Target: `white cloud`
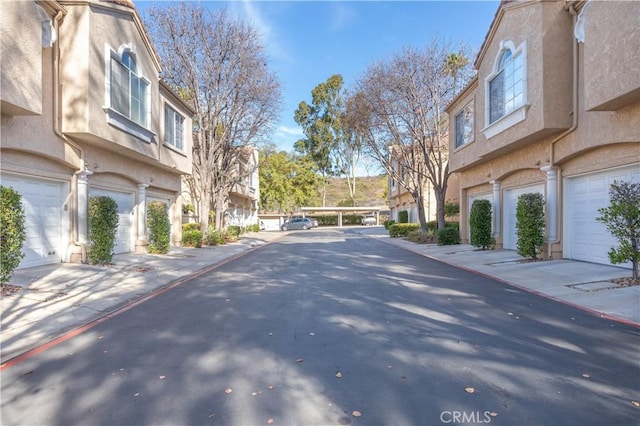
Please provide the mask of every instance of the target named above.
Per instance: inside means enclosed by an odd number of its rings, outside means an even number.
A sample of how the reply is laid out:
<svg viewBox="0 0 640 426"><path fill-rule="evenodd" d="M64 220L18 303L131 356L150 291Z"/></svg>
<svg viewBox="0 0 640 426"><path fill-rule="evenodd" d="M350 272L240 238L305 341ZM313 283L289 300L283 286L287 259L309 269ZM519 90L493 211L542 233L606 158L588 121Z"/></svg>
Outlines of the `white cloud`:
<svg viewBox="0 0 640 426"><path fill-rule="evenodd" d="M281 135L296 136L303 136L304 134L301 128L297 127L292 127L282 125L284 126L279 126L277 129L277 133Z"/></svg>
<svg viewBox="0 0 640 426"><path fill-rule="evenodd" d="M242 2L243 12L250 24L252 24L259 32L262 36L266 47L269 54L276 58L285 62L292 63L294 58L291 55L283 45L283 43L272 25L265 16L260 8L259 3L249 0L243 0Z"/></svg>

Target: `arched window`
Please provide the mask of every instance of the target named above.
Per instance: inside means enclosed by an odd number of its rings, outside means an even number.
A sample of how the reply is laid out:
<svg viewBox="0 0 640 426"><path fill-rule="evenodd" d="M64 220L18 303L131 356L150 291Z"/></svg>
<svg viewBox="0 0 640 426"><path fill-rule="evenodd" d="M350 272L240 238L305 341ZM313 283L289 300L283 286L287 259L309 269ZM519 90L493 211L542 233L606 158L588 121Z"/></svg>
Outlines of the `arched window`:
<svg viewBox="0 0 640 426"><path fill-rule="evenodd" d="M517 49L511 42L501 43L501 51L495 63L494 71L488 78L488 126L521 107L525 104L526 98L526 62L524 44Z"/></svg>
<svg viewBox="0 0 640 426"><path fill-rule="evenodd" d="M135 55L130 49L124 49L120 56L113 51L111 55L110 72L110 107L114 110L123 115L132 121L144 127L148 127L148 99L149 81L140 75L136 62Z"/></svg>

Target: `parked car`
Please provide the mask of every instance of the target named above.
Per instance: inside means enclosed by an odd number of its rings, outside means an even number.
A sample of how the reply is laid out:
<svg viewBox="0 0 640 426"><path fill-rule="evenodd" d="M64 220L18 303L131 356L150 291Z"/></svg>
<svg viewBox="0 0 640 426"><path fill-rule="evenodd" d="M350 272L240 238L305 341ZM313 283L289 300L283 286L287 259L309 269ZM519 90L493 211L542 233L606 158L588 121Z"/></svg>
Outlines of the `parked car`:
<svg viewBox="0 0 640 426"><path fill-rule="evenodd" d="M373 216L366 216L361 219L361 223L363 226L372 225L376 225L377 223L377 221L375 217Z"/></svg>
<svg viewBox="0 0 640 426"><path fill-rule="evenodd" d="M281 231L294 230L305 230L313 228L312 221L308 218L292 218L281 226Z"/></svg>
<svg viewBox="0 0 640 426"><path fill-rule="evenodd" d="M315 218L308 218L311 220L312 226L313 228L317 228L319 225L318 220Z"/></svg>

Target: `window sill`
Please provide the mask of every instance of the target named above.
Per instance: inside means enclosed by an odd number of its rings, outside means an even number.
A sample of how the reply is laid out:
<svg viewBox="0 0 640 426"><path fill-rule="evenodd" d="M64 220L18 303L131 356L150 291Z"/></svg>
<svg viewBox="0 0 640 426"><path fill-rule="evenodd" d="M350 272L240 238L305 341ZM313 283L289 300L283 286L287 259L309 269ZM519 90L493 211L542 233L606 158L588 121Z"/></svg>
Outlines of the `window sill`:
<svg viewBox="0 0 640 426"><path fill-rule="evenodd" d="M116 111L109 107L105 107L104 110L107 114L107 122L111 125L131 135L148 143L151 143L156 134L150 130L138 124Z"/></svg>
<svg viewBox="0 0 640 426"><path fill-rule="evenodd" d="M185 157L186 157L186 155L185 151L174 146L166 142L164 142L163 145L165 147Z"/></svg>
<svg viewBox="0 0 640 426"><path fill-rule="evenodd" d="M481 130L487 139L489 139L493 137L524 120L526 117L526 112L529 106L530 105L526 104L506 115L502 117L495 122L487 126Z"/></svg>
<svg viewBox="0 0 640 426"><path fill-rule="evenodd" d="M460 151L465 148L471 145L475 142L475 139L461 145L457 147L454 147L454 152L456 152Z"/></svg>

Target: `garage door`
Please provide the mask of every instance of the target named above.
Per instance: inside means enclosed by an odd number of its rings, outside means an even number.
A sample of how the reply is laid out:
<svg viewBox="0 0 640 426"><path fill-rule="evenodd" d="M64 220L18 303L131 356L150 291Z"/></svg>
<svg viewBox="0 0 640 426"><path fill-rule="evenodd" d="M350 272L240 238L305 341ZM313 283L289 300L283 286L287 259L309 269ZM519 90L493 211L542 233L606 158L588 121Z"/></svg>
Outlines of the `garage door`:
<svg viewBox="0 0 640 426"><path fill-rule="evenodd" d="M503 248L507 249L516 250L517 246L516 217L516 213L518 200L519 196L526 193L539 193L544 195L544 187L543 183L538 185L535 185L505 190L503 198L504 200L503 223Z"/></svg>
<svg viewBox="0 0 640 426"><path fill-rule="evenodd" d="M491 193L487 194L483 194L471 196L468 197L468 211L467 218L470 218L470 214L473 203L476 200L487 200L491 202L493 205L493 195L494 194ZM470 240L470 224L468 227L468 237ZM493 224L493 219L492 221L492 226Z"/></svg>
<svg viewBox="0 0 640 426"><path fill-rule="evenodd" d="M114 191L95 189L90 190L90 196L109 196L118 204L119 221L114 250L115 254L130 252L135 242L133 233L134 213L134 194Z"/></svg>
<svg viewBox="0 0 640 426"><path fill-rule="evenodd" d="M564 208L564 215L563 219L564 227L563 237L564 243L564 257L596 263L609 264L608 251L618 245L617 240L609 233L604 225L595 219L599 216L598 209L609 206L609 192L610 184L615 180L622 180L640 182L640 165L630 166L565 179ZM618 266L631 266L627 264Z"/></svg>
<svg viewBox="0 0 640 426"><path fill-rule="evenodd" d="M64 200L63 188L66 186L60 182L9 176L2 175L2 185L11 187L22 195L22 203L25 211L26 227L26 239L23 249L25 256L18 267L23 268L61 262L64 254L62 227L62 215Z"/></svg>

